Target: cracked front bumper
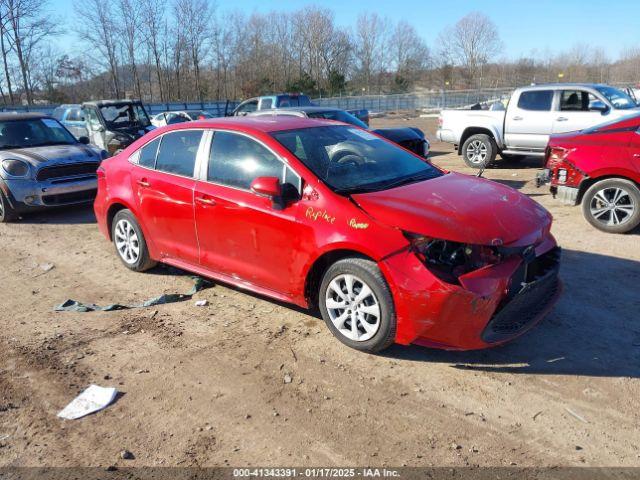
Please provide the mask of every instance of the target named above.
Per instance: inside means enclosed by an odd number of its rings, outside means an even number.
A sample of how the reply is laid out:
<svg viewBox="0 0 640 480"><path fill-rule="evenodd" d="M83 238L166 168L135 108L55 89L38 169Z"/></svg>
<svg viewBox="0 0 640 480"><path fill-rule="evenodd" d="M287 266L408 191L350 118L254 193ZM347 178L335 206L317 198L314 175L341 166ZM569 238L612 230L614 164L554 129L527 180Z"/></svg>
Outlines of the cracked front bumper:
<svg viewBox="0 0 640 480"><path fill-rule="evenodd" d="M520 256L511 256L499 264L485 267L460 277L460 285L447 284L433 277L410 251L385 260L385 273L394 285L394 299L398 320L396 342L403 344L414 344L451 350L481 349L501 344L520 336L544 318L558 299L561 289L558 277L559 253L554 238L550 236L536 247L536 256L529 264ZM537 272L544 263L545 269Z"/></svg>

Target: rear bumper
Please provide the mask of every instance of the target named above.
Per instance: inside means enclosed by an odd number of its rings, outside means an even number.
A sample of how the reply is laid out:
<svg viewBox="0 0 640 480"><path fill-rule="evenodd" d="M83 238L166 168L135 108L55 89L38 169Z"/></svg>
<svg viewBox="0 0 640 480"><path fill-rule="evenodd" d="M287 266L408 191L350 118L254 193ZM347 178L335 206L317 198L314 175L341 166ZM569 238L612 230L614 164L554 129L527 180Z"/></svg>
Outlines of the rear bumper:
<svg viewBox="0 0 640 480"><path fill-rule="evenodd" d="M552 193L553 197L559 199L563 204L568 205L574 206L578 204L578 198L579 188L559 185L552 185L550 188L550 192Z"/></svg>
<svg viewBox="0 0 640 480"><path fill-rule="evenodd" d="M498 265L489 266L461 277L461 285L446 284L432 277L412 253L400 254L385 261L386 273L394 284L394 298L398 320L396 342L403 344L414 344L450 350L470 350L487 348L507 342L523 334L544 318L558 300L561 290L558 278L559 250L550 235L547 240L536 247L536 258L528 264L520 256L511 256ZM544 263L546 267L543 276L539 267Z"/></svg>
<svg viewBox="0 0 640 480"><path fill-rule="evenodd" d="M20 213L51 207L89 203L95 198L97 187L97 181L95 175L89 175L76 179L57 180L40 182L32 180L18 179L4 181L8 194L9 199L14 209Z"/></svg>
<svg viewBox="0 0 640 480"><path fill-rule="evenodd" d="M458 142L453 131L448 129L438 129L436 133L436 137L438 141L457 144Z"/></svg>

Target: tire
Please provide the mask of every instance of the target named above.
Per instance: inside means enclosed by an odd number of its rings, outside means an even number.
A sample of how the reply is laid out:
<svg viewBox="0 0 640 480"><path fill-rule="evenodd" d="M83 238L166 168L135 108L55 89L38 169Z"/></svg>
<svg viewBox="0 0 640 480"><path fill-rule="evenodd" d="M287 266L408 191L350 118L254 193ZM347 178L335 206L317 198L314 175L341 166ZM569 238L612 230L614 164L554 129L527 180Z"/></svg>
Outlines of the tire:
<svg viewBox="0 0 640 480"><path fill-rule="evenodd" d="M626 233L637 227L640 223L640 190L636 184L629 180L618 178L611 178L597 182L586 191L582 200L582 209L585 219L593 226L602 231L610 233Z"/></svg>
<svg viewBox="0 0 640 480"><path fill-rule="evenodd" d="M0 223L7 223L12 222L18 219L19 217L17 213L14 209L9 203L6 197L2 191L0 191Z"/></svg>
<svg viewBox="0 0 640 480"><path fill-rule="evenodd" d="M111 229L112 237L115 249L118 256L124 265L131 270L138 272L142 272L152 268L158 263L150 258L148 248L142 231L135 217L130 210L124 209L117 212L112 222Z"/></svg>
<svg viewBox="0 0 640 480"><path fill-rule="evenodd" d="M469 167L478 169L484 166L485 167L495 160L497 153L497 146L494 139L488 135L484 134L477 134L469 137L464 143L462 147L462 155L465 162Z"/></svg>
<svg viewBox="0 0 640 480"><path fill-rule="evenodd" d="M396 314L390 289L380 270L375 262L360 258L347 258L338 261L329 267L323 275L319 293L319 307L323 318L329 329L341 342L350 347L362 351L372 353L378 352L388 347L394 342L396 330ZM358 301L358 294L362 294L365 284L370 290ZM347 286L351 282L351 296ZM351 303L354 299L359 303ZM346 308L338 308L342 304ZM354 333L353 320L356 327Z"/></svg>

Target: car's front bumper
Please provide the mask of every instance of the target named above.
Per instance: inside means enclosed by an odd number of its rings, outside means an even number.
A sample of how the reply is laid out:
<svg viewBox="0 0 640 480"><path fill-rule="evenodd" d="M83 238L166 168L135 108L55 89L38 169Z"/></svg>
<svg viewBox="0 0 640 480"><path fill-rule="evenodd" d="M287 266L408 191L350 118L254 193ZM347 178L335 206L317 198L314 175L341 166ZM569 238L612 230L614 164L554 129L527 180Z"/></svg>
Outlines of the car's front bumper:
<svg viewBox="0 0 640 480"><path fill-rule="evenodd" d="M413 254L409 251L395 255L384 261L385 274L393 285L394 297L398 320L396 342L403 344L415 344L452 350L482 349L504 343L523 334L543 318L557 301L561 288L558 278L559 251L551 235L535 247L536 258L529 264L520 256L511 256L499 264L483 268L460 277L461 285L446 284L433 277ZM543 275L530 278L543 262L550 262Z"/></svg>
<svg viewBox="0 0 640 480"><path fill-rule="evenodd" d="M8 198L14 209L19 213L39 209L92 202L95 197L97 186L97 180L95 175L87 175L74 179L54 179L50 181L38 181L27 179L19 179L3 180Z"/></svg>

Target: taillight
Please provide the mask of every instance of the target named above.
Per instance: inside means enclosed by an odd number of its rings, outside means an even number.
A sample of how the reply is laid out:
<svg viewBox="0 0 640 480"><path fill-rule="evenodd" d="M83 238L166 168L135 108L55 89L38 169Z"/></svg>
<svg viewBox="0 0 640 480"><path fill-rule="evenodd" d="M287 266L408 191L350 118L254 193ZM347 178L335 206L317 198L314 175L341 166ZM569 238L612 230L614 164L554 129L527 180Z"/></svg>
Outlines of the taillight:
<svg viewBox="0 0 640 480"><path fill-rule="evenodd" d="M99 180L105 179L105 172L104 168L100 167L96 170L97 177Z"/></svg>
<svg viewBox="0 0 640 480"><path fill-rule="evenodd" d="M561 147L551 147L550 150L549 158L552 160L564 160L567 156L569 152L569 150L565 148Z"/></svg>

